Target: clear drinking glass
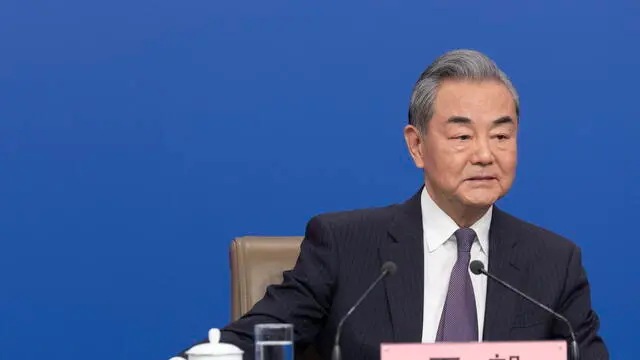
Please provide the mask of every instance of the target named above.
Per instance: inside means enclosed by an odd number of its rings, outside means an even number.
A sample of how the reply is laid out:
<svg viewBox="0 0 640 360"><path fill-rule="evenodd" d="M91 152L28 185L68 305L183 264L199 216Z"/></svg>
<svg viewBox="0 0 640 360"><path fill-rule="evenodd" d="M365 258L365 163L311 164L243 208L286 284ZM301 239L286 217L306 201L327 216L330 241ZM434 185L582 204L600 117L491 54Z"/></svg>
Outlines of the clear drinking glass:
<svg viewBox="0 0 640 360"><path fill-rule="evenodd" d="M293 329L293 324L257 324L254 329L255 333L255 355L256 360L294 360Z"/></svg>

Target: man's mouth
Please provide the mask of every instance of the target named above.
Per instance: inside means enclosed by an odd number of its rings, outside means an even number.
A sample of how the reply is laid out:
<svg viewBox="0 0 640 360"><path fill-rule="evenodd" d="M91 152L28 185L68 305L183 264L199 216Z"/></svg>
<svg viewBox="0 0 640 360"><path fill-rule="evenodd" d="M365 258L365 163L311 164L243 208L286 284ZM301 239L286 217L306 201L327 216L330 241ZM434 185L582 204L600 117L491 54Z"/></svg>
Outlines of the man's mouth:
<svg viewBox="0 0 640 360"><path fill-rule="evenodd" d="M476 176L466 179L469 181L485 181L496 180L496 177L492 176Z"/></svg>

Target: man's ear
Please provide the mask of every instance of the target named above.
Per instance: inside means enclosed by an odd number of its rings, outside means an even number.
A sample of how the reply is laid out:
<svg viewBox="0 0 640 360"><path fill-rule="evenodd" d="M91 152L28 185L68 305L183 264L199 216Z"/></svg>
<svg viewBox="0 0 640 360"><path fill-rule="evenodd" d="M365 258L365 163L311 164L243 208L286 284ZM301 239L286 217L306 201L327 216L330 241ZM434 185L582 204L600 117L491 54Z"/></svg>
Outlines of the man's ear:
<svg viewBox="0 0 640 360"><path fill-rule="evenodd" d="M407 146L410 154L417 168L424 168L423 156L424 148L424 141L423 137L420 132L415 126L411 125L407 125L404 129L404 135Z"/></svg>

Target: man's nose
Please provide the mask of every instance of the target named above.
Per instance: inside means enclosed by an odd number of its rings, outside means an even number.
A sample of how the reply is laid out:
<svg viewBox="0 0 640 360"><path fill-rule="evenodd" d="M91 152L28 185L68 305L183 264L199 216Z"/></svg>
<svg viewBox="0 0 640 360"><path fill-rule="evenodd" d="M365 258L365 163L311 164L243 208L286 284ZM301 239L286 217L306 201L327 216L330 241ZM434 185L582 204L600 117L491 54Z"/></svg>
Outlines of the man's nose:
<svg viewBox="0 0 640 360"><path fill-rule="evenodd" d="M481 138L477 138L474 145L474 150L472 160L472 164L484 165L488 165L492 164L493 160L493 156L492 152L490 148L489 141L488 139Z"/></svg>

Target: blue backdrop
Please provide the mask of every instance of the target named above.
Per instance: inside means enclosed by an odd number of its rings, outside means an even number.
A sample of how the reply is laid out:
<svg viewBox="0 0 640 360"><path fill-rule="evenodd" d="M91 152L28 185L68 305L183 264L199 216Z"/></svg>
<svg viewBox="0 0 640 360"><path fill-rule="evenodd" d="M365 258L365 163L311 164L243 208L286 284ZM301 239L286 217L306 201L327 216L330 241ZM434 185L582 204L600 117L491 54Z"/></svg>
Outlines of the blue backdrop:
<svg viewBox="0 0 640 360"><path fill-rule="evenodd" d="M89 350L93 360L134 359L165 359L229 319L228 244L233 237L247 234L300 235L309 217L320 212L382 205L407 199L420 186L421 176L408 157L402 136L411 86L422 70L440 53L455 48L475 48L493 57L512 78L522 97L519 175L511 194L500 203L508 211L573 239L584 249L584 259L593 287L594 306L602 318L602 331L615 359L631 359L637 333L640 275L632 261L637 258L637 238L627 236L627 228L636 227L640 202L639 107L640 7L636 1L350 1L79 1L2 0L0 12L0 359L83 358Z"/></svg>

